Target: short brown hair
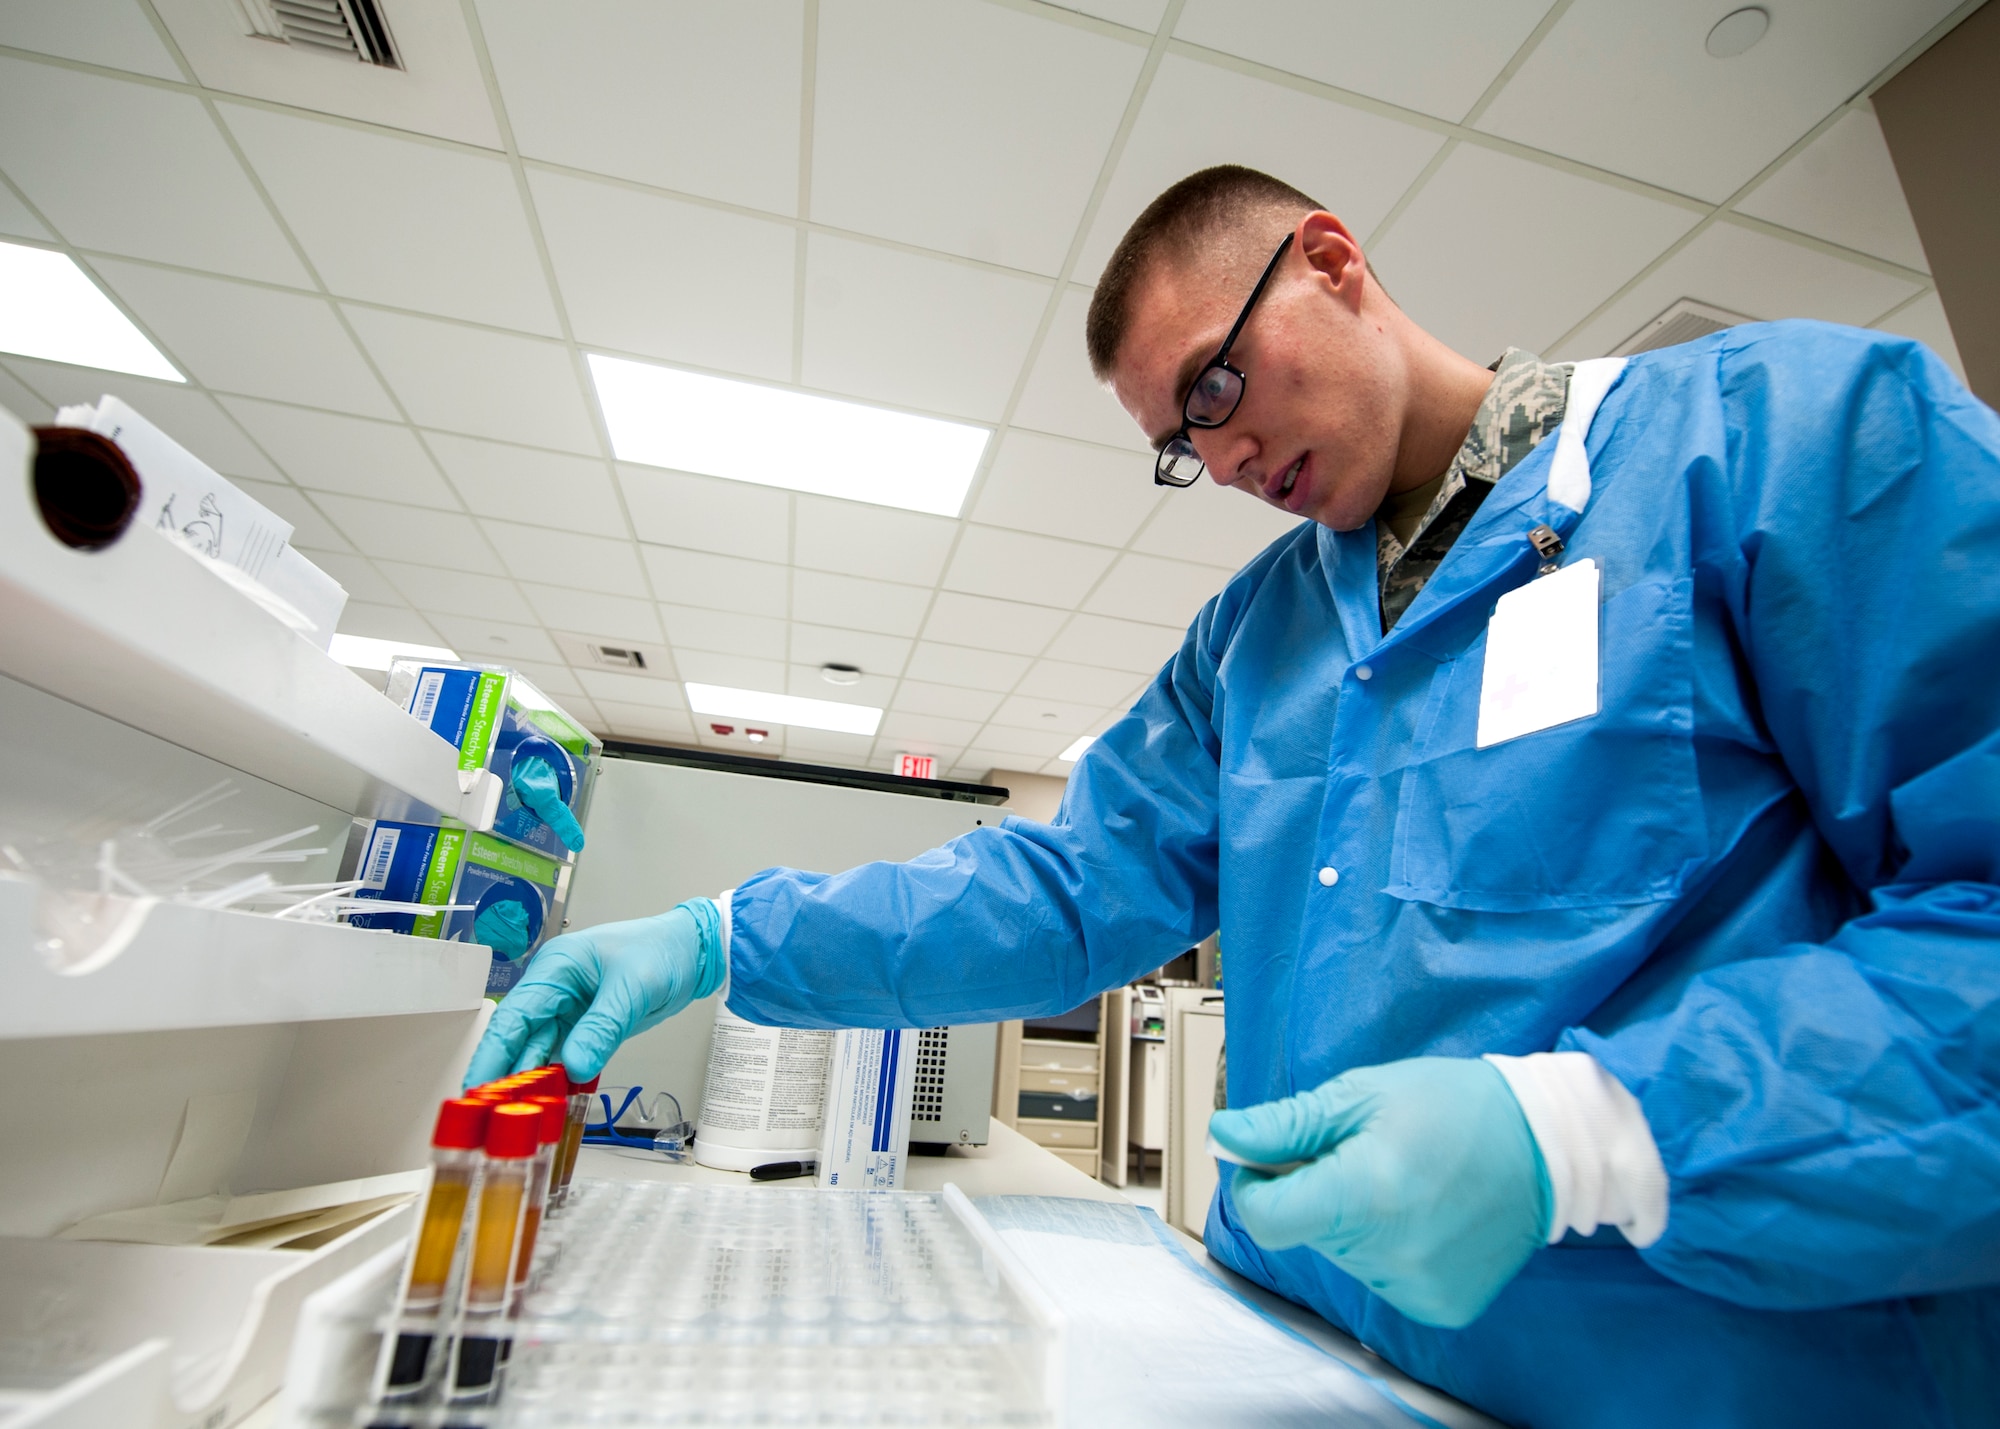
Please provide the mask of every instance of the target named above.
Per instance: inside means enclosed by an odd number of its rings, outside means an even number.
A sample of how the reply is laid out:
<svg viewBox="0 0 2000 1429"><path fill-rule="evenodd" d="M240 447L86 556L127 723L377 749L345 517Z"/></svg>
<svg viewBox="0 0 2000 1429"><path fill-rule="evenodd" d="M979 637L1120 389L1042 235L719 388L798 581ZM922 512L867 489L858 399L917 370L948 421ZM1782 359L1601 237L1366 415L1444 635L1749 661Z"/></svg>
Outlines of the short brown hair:
<svg viewBox="0 0 2000 1429"><path fill-rule="evenodd" d="M1294 218L1322 208L1316 200L1277 178L1241 165L1221 165L1203 169L1175 183L1153 200L1128 229L1111 256L1095 290L1086 321L1086 343L1093 374L1106 381L1125 338L1132 293L1159 258L1191 256L1222 230L1240 225L1250 213L1290 213Z"/></svg>

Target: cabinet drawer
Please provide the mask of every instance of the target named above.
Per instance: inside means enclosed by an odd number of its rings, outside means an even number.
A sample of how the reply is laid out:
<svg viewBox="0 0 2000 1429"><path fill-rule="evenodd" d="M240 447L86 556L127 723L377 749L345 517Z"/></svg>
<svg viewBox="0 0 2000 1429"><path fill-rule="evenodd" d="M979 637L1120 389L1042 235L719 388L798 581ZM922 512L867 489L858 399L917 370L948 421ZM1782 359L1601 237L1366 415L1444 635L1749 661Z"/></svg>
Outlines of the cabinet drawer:
<svg viewBox="0 0 2000 1429"><path fill-rule="evenodd" d="M1020 1045L1021 1066L1024 1073L1029 1070L1065 1071L1095 1074L1098 1067L1098 1048L1095 1043L1024 1040Z"/></svg>
<svg viewBox="0 0 2000 1429"><path fill-rule="evenodd" d="M1082 1150L1095 1148L1097 1144L1097 1128L1095 1122L1075 1122L1022 1118L1017 1121L1017 1130L1039 1145L1047 1147L1064 1147Z"/></svg>
<svg viewBox="0 0 2000 1429"><path fill-rule="evenodd" d="M1021 1092L1094 1093L1098 1090L1098 1075L1094 1069L1089 1071L1030 1069L1024 1066L1021 1073L1020 1088Z"/></svg>
<svg viewBox="0 0 2000 1429"><path fill-rule="evenodd" d="M1099 1101L1095 1095L1078 1097L1065 1093L1022 1092L1018 1100L1017 1114L1019 1118L1095 1122L1098 1118Z"/></svg>
<svg viewBox="0 0 2000 1429"><path fill-rule="evenodd" d="M1079 1150L1057 1147L1049 1149L1053 1155L1093 1178L1097 1178L1099 1173L1098 1155L1096 1151L1087 1149Z"/></svg>

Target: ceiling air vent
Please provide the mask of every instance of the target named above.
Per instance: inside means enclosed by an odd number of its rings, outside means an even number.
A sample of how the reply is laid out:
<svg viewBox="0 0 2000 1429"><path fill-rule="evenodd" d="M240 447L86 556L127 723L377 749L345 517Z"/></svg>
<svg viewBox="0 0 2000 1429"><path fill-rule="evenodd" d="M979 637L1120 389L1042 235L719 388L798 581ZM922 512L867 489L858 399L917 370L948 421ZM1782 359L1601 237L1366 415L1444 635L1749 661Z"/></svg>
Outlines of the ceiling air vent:
<svg viewBox="0 0 2000 1429"><path fill-rule="evenodd" d="M1747 316L1687 298L1681 298L1639 329L1614 350L1611 356L1626 356L1692 341L1729 327L1757 320Z"/></svg>
<svg viewBox="0 0 2000 1429"><path fill-rule="evenodd" d="M613 645L592 643L587 647L597 663L612 668L643 670L648 667L644 652L640 649Z"/></svg>
<svg viewBox="0 0 2000 1429"><path fill-rule="evenodd" d="M401 68L378 0L235 0L252 35L308 47L373 66Z"/></svg>

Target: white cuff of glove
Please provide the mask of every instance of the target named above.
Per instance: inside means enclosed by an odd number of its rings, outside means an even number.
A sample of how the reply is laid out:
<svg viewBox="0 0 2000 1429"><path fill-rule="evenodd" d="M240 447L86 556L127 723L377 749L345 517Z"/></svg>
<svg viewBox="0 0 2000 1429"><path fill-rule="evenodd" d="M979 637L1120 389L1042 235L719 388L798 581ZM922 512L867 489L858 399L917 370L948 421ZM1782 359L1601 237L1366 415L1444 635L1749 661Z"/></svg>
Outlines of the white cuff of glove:
<svg viewBox="0 0 2000 1429"><path fill-rule="evenodd" d="M1586 1052L1551 1052L1518 1057L1489 1054L1484 1058L1501 1072L1520 1105L1543 1158L1555 1201L1548 1241L1556 1244L1571 1229L1587 1236L1603 1225L1615 1226L1635 1248L1649 1247L1664 1233L1668 1215L1668 1184L1661 1157L1637 1099Z"/></svg>
<svg viewBox="0 0 2000 1429"><path fill-rule="evenodd" d="M730 953L732 937L732 908L734 887L723 891L716 899L721 915L721 952L725 963L724 976L718 990L723 1006L727 1005L731 985L730 970Z"/></svg>

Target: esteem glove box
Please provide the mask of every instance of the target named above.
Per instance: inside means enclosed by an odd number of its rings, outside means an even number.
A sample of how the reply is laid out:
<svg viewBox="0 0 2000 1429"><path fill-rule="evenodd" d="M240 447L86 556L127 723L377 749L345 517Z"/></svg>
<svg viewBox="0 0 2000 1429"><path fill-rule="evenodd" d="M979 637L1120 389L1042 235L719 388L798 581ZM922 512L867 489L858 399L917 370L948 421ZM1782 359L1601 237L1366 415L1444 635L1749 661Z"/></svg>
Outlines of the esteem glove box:
<svg viewBox="0 0 2000 1429"><path fill-rule="evenodd" d="M460 770L490 769L507 789L492 831L495 835L558 861L572 861L574 852L514 792L510 778L516 761L536 755L554 770L558 793L580 825L584 820L603 744L517 672L500 666L400 659L390 665L385 691L390 698L460 751Z"/></svg>
<svg viewBox="0 0 2000 1429"><path fill-rule="evenodd" d="M361 835L349 845L354 865L344 876L362 882L353 896L394 905L426 905L440 910L429 914L411 906L349 914L350 925L460 942L485 943L494 949L485 995L500 998L518 982L535 948L560 929L570 866L495 837L457 827L375 820L356 822Z"/></svg>

